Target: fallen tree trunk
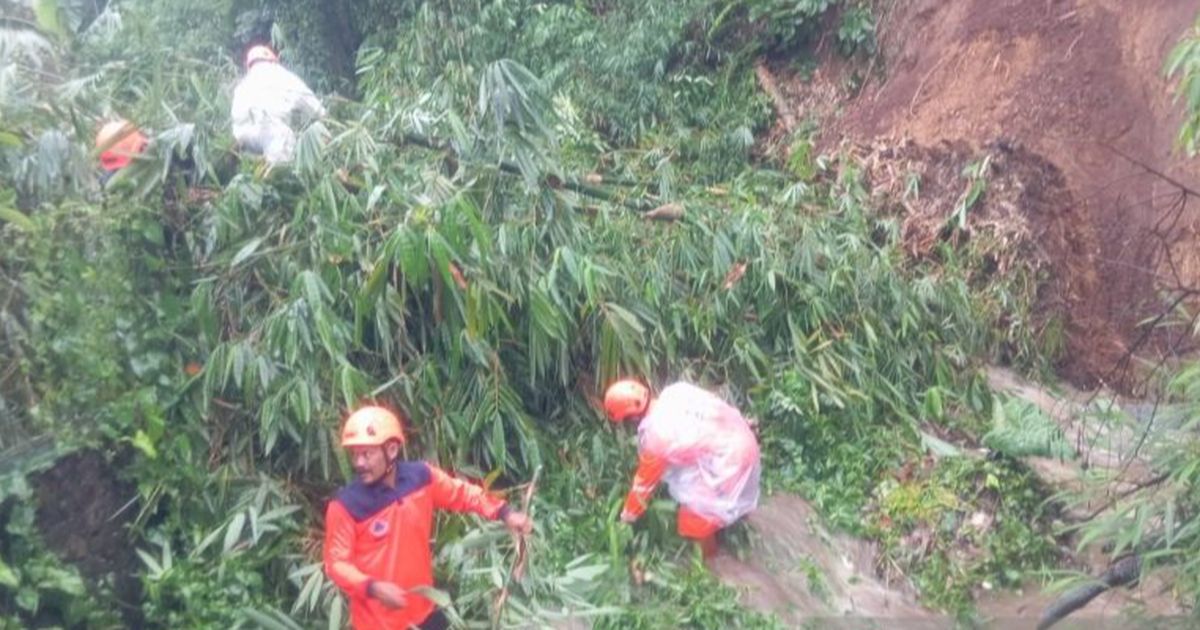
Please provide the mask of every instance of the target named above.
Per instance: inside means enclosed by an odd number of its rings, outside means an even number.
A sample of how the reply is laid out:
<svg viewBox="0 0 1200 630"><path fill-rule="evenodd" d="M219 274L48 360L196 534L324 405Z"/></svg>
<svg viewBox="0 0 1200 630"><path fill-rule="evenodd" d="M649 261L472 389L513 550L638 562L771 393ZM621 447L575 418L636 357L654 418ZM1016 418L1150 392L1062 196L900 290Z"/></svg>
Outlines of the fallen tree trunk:
<svg viewBox="0 0 1200 630"><path fill-rule="evenodd" d="M765 60L760 58L754 63L755 74L761 89L770 97L777 115L780 119L786 132L791 133L796 127L796 121L785 98L780 91L773 75L767 66Z"/></svg>
<svg viewBox="0 0 1200 630"><path fill-rule="evenodd" d="M552 175L547 175L542 178L541 184L554 189L565 189L592 198L623 206L638 212L646 212L652 209L655 205L647 202L631 200L611 191L603 189L574 180L564 180ZM405 133L402 139L402 144L411 144L437 151L448 151L457 154L452 147L445 143L426 136L413 133ZM523 175L522 171L516 164L501 160L495 166L502 172L513 175ZM630 183L622 180L621 184L628 185ZM594 174L591 179L595 179Z"/></svg>
<svg viewBox="0 0 1200 630"><path fill-rule="evenodd" d="M1104 592L1112 588L1131 584L1139 580L1141 567L1141 556L1135 553L1119 559L1095 581L1078 587L1066 593L1046 609L1039 621L1036 630L1046 630L1077 610L1085 606Z"/></svg>

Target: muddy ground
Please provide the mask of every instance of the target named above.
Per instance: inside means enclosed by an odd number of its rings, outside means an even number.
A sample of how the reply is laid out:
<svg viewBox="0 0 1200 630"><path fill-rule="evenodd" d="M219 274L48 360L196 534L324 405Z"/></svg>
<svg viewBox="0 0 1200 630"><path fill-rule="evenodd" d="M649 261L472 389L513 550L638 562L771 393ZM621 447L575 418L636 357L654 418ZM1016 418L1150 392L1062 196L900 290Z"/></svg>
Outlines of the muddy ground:
<svg viewBox="0 0 1200 630"><path fill-rule="evenodd" d="M142 592L138 574L141 564L130 541L128 526L137 512L137 506L130 503L137 499L136 487L118 478L115 471L120 468L111 464L99 452L86 450L70 454L56 461L54 466L31 477L38 503L36 511L37 528L47 546L64 562L77 568L92 589L103 588L110 590L123 618L132 627L140 626Z"/></svg>

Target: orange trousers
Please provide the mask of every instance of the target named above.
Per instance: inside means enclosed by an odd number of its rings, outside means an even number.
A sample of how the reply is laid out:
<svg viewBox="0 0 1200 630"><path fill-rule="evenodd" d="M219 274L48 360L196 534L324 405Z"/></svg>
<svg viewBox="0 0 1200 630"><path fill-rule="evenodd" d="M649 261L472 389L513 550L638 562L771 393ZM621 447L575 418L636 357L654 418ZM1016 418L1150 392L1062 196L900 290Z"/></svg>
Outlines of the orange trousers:
<svg viewBox="0 0 1200 630"><path fill-rule="evenodd" d="M680 506L677 515L677 531L683 537L698 540L706 539L712 536L723 527L722 523L711 518L700 514L685 506Z"/></svg>

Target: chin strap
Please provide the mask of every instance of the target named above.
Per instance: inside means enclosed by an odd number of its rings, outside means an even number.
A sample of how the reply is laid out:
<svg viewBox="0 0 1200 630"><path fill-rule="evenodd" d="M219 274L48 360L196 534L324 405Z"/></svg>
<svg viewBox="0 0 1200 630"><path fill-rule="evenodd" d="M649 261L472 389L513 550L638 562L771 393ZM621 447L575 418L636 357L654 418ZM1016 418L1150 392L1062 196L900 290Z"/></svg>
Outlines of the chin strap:
<svg viewBox="0 0 1200 630"><path fill-rule="evenodd" d="M385 471L385 477L394 477L395 475L397 462L400 460L401 451L399 449L396 456L388 461L388 465ZM387 444L379 446L384 450L385 458L386 456Z"/></svg>

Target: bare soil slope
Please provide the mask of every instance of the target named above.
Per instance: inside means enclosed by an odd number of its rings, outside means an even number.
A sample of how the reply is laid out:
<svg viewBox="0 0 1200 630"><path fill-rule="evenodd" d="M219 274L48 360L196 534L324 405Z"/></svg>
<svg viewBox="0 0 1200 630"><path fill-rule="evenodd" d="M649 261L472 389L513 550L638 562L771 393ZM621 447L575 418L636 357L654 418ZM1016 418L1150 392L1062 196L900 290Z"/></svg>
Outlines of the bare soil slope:
<svg viewBox="0 0 1200 630"><path fill-rule="evenodd" d="M1196 203L1182 203L1179 189L1146 169L1156 170L1194 188L1200 183L1200 162L1172 153L1172 143L1182 117L1162 70L1167 53L1200 12L1197 0L921 0L899 0L885 6L879 27L885 71L845 105L844 114L826 128L823 144L909 139L924 147L950 141L1023 145L1065 176L1073 206L1056 213L1068 247L1043 243L1059 273L1067 277L1066 307L1071 341L1065 374L1082 386L1115 379L1112 367L1139 338L1138 321L1161 310L1158 290L1179 285L1200 287L1200 258L1195 253Z"/></svg>

